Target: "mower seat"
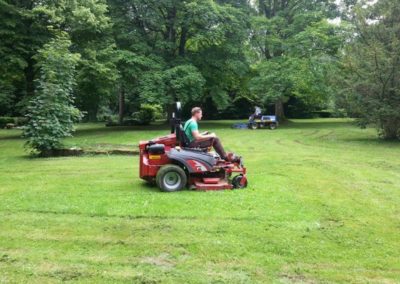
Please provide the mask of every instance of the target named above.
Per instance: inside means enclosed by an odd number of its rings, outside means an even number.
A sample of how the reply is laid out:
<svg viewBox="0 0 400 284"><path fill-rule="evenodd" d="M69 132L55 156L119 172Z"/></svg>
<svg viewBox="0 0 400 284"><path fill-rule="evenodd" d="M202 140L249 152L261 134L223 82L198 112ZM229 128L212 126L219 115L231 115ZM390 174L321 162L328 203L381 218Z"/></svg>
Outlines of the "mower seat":
<svg viewBox="0 0 400 284"><path fill-rule="evenodd" d="M189 151L199 152L203 152L205 153L209 152L208 147L207 148L195 147L197 148L184 147L180 147L183 149Z"/></svg>
<svg viewBox="0 0 400 284"><path fill-rule="evenodd" d="M185 132L181 124L179 123L180 124L176 126L176 134L177 140L180 144L180 147L183 149L191 151L204 152L208 152L208 148L202 148L198 147L194 148L189 147L190 141Z"/></svg>
<svg viewBox="0 0 400 284"><path fill-rule="evenodd" d="M181 147L181 148L188 147L190 142L189 143L189 138L187 137L181 124L177 124L175 128L175 132L177 140L179 143Z"/></svg>

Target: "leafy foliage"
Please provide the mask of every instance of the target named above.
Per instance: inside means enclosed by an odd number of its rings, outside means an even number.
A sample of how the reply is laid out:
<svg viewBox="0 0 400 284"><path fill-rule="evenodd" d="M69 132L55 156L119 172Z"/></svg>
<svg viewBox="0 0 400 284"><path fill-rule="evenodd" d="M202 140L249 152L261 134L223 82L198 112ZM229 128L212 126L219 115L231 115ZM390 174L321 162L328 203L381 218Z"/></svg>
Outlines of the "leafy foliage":
<svg viewBox="0 0 400 284"><path fill-rule="evenodd" d="M337 64L335 57L342 42L339 28L327 22L326 18L335 11L334 6L330 6L330 1L319 0L317 1L259 1L259 7L262 15L253 18L252 27L252 41L256 63L253 66L255 74L250 83L250 89L261 97L265 103L274 103L281 104L286 102L292 97L299 97L310 113L317 108L322 108L332 94L327 74L332 65ZM283 112L277 115L284 116Z"/></svg>
<svg viewBox="0 0 400 284"><path fill-rule="evenodd" d="M0 117L0 128L4 128L6 125L12 123L10 124L14 124L15 121L13 117Z"/></svg>
<svg viewBox="0 0 400 284"><path fill-rule="evenodd" d="M141 101L151 103L160 103L164 105L171 105L173 102L178 100L184 103L198 99L201 97L205 81L203 77L196 67L186 64L188 65L179 65L168 69L155 72L147 72L145 76L139 80L139 86L138 90L140 94Z"/></svg>
<svg viewBox="0 0 400 284"><path fill-rule="evenodd" d="M372 123L376 125L381 136L387 139L393 139L400 138L400 20L399 16L400 8L394 1L383 0L371 6L357 6L354 20L355 32L358 36L348 45L343 61L343 80L344 86L342 90L345 97L345 107L352 113L359 117L359 121L362 126Z"/></svg>
<svg viewBox="0 0 400 284"><path fill-rule="evenodd" d="M77 72L75 89L77 106L87 114L89 120L95 120L98 111L102 104L108 103L115 93L114 85L119 75L116 69L116 57L114 40L111 33L111 20L107 15L108 7L105 0L90 1L82 0L63 0L59 1L46 0L38 2L32 10L38 19L38 24L52 29L64 31L68 33L73 44L70 49L82 56L76 68Z"/></svg>
<svg viewBox="0 0 400 284"><path fill-rule="evenodd" d="M34 80L36 72L34 68L35 60L33 58L37 51L48 39L48 32L46 27L38 24L36 16L32 11L33 1L8 1L0 0L0 78L0 115L19 115L25 108L27 102L34 92Z"/></svg>
<svg viewBox="0 0 400 284"><path fill-rule="evenodd" d="M73 122L80 118L80 111L73 106L73 97L72 92L75 81L74 77L75 69L79 59L79 55L70 52L69 49L71 43L65 33L62 33L55 38L38 51L37 59L40 72L40 77L37 82L38 86L36 95L29 103L27 116L29 120L24 130L24 136L28 139L26 145L33 150L45 155L61 146L61 139L65 137L70 136L73 130Z"/></svg>
<svg viewBox="0 0 400 284"><path fill-rule="evenodd" d="M120 84L126 93L128 101L138 100L150 103L161 102L165 108L172 102L178 99L186 103L204 101L211 97L215 104L222 108L228 107L229 100L229 92L238 87L238 80L246 75L248 68L243 49L237 48L245 42L247 34L246 30L247 22L242 7L248 8L247 4L236 8L229 5L218 4L210 0L192 1L179 1L175 0L163 1L126 1L114 0L110 2L111 17L115 20L114 33L118 49L122 51L119 68L121 75Z"/></svg>

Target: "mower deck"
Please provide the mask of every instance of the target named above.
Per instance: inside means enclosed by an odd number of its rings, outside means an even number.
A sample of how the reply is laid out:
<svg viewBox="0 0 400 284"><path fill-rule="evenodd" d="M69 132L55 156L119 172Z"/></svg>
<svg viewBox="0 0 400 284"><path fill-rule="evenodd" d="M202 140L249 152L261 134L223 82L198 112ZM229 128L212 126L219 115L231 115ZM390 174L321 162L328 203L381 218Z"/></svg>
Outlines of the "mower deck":
<svg viewBox="0 0 400 284"><path fill-rule="evenodd" d="M216 190L233 189L233 186L226 181L226 180L218 178L203 178L203 180L194 182L194 185L197 190Z"/></svg>

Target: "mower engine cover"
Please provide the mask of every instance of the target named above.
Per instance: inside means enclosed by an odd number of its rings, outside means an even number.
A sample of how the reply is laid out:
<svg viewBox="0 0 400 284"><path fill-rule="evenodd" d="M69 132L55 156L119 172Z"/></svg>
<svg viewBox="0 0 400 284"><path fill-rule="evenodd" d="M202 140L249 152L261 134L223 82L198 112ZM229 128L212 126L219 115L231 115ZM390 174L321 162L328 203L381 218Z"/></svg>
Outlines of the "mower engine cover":
<svg viewBox="0 0 400 284"><path fill-rule="evenodd" d="M148 146L148 150L149 154L158 155L164 154L165 152L165 145L163 144L153 144Z"/></svg>

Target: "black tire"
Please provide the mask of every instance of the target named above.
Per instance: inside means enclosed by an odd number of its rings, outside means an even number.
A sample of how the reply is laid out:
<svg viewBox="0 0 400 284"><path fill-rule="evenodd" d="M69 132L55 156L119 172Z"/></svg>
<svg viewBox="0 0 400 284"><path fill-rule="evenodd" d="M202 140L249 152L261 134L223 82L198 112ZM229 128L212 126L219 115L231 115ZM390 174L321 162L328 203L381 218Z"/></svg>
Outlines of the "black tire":
<svg viewBox="0 0 400 284"><path fill-rule="evenodd" d="M269 126L269 127L271 130L275 130L277 127L276 123L271 123Z"/></svg>
<svg viewBox="0 0 400 284"><path fill-rule="evenodd" d="M187 181L187 177L185 171L180 167L176 165L170 164L161 167L157 173L156 178L156 182L158 187L162 190L166 192L173 192L178 191L182 189L186 186Z"/></svg>
<svg viewBox="0 0 400 284"><path fill-rule="evenodd" d="M241 184L241 182L243 177L244 176L240 174L240 175L235 176L232 180L232 182L233 188L238 189L242 189L246 188L248 184L247 179L244 185Z"/></svg>
<svg viewBox="0 0 400 284"><path fill-rule="evenodd" d="M249 126L250 129L255 130L258 128L257 123L250 123Z"/></svg>

